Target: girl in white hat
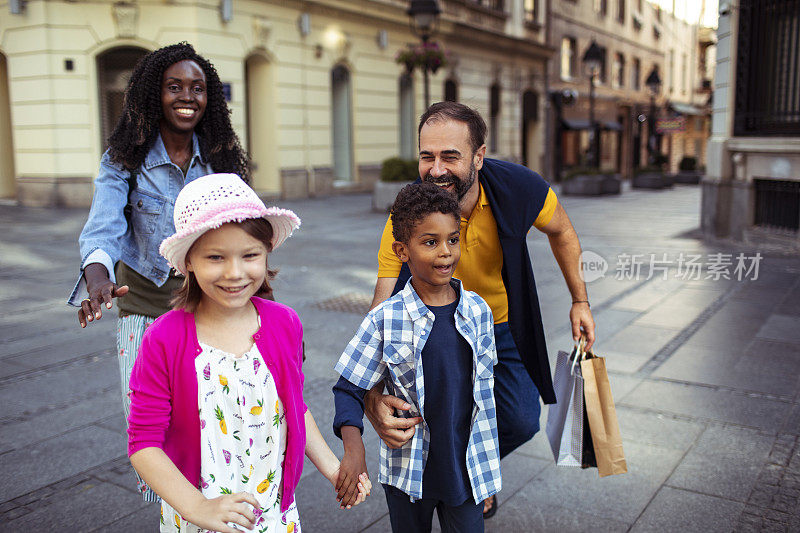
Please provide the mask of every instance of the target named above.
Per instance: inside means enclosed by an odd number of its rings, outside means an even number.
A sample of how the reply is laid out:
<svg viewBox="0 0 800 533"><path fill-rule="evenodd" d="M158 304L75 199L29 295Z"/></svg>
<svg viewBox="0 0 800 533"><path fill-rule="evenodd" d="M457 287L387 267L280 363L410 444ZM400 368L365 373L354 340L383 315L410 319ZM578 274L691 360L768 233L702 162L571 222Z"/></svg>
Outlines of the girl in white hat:
<svg viewBox="0 0 800 533"><path fill-rule="evenodd" d="M159 318L147 329L130 379L129 454L132 465L147 483L162 499L161 531L217 531L300 532L300 523L294 497L305 454L335 487L340 463L326 444L302 398L302 326L296 312L284 305L259 298L257 294L269 291L268 255L300 225L300 219L288 209L266 208L256 194L235 174L214 174L190 182L177 197L174 212L176 233L162 242L159 253L187 279L173 302L175 309ZM361 474L357 492L339 502L348 508L363 501L372 488L366 473Z"/></svg>

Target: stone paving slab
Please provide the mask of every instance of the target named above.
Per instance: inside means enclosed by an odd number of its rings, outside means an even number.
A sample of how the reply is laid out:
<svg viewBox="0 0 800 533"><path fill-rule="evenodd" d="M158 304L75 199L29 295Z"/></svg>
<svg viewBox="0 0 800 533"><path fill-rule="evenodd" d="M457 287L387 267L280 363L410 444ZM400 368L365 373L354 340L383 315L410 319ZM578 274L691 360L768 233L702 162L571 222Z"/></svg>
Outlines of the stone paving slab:
<svg viewBox="0 0 800 533"><path fill-rule="evenodd" d="M643 408L655 411L663 411L693 418L702 418L774 431L781 427L792 405L787 402L710 387L698 387L683 383L652 381L645 381L621 400L620 405Z"/></svg>
<svg viewBox="0 0 800 533"><path fill-rule="evenodd" d="M664 414L646 413L619 406L617 412L623 444L633 442L645 445L651 445L678 450L684 452L688 450L702 433L706 426L703 422L674 418Z"/></svg>
<svg viewBox="0 0 800 533"><path fill-rule="evenodd" d="M121 451L125 450L126 440L122 435L102 428L90 426L71 431L48 440L3 454L0 464L0 478L3 482L0 486L0 501L6 501L50 485L55 480L64 479L56 476L69 477L83 472L99 463L103 463L119 456Z"/></svg>
<svg viewBox="0 0 800 533"><path fill-rule="evenodd" d="M688 491L667 487L663 487L656 496L630 531L635 532L654 532L673 531L705 533L715 532L727 533L735 530L736 518L744 507L742 503Z"/></svg>
<svg viewBox="0 0 800 533"><path fill-rule="evenodd" d="M662 378L728 387L743 391L751 391L765 394L792 397L798 389L798 379L800 379L800 358L789 360L781 356L779 348L773 346L758 353L752 353L750 348L740 352L729 350L721 350L717 347L707 347L686 344L672 355L667 361L651 375ZM776 357L772 357L770 351L775 351Z"/></svg>
<svg viewBox="0 0 800 533"><path fill-rule="evenodd" d="M55 409L48 410L34 417L28 417L23 422L10 423L2 427L2 438L4 442L19 450L36 443L88 425L112 415L114 419L118 419L120 424L124 426L124 420L120 392L115 388L77 402L69 402Z"/></svg>
<svg viewBox="0 0 800 533"><path fill-rule="evenodd" d="M581 509L595 517L608 520L617 520L631 525L647 505L650 500L680 461L683 455L682 451L630 442L623 445L629 470L627 474L599 478L597 469L582 469L556 466L552 463L539 474L529 485L536 485L537 489L533 502L543 510L552 506L562 506L567 502L580 502Z"/></svg>
<svg viewBox="0 0 800 533"><path fill-rule="evenodd" d="M144 508L149 505L141 501L141 497L134 493L111 484L90 479L72 488L59 492L58 496L44 500L31 507L32 511L8 522L6 531L90 531L106 524L112 523L128 514L133 510Z"/></svg>
<svg viewBox="0 0 800 533"><path fill-rule="evenodd" d="M0 417L0 421L28 419L38 413L42 413L70 405L77 401L93 397L109 388L111 383L119 389L119 371L116 359L110 356L102 358L93 358L71 365L36 374L28 379L20 378L4 384L0 391L0 402L4 407ZM97 383L104 383L104 388L100 389ZM64 388L64 384L69 384L68 388Z"/></svg>
<svg viewBox="0 0 800 533"><path fill-rule="evenodd" d="M709 426L667 481L668 486L738 501L746 501L768 456L775 437L758 431L735 427Z"/></svg>

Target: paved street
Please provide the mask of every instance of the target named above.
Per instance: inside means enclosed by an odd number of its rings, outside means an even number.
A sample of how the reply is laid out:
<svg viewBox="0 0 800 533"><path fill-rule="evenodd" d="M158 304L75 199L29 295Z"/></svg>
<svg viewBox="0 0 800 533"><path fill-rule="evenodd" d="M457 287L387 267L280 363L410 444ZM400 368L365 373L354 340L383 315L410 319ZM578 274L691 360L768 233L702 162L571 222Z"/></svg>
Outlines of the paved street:
<svg viewBox="0 0 800 533"><path fill-rule="evenodd" d="M763 250L756 281L753 270L736 280L736 255L752 258L756 250L722 243L709 245L698 239L700 190L696 187L677 187L666 192L629 191L612 198L562 198L584 246L608 262L606 276L589 284L589 294L598 327L597 355L606 356L630 473L599 479L596 471L556 467L543 432L503 461L503 487L498 514L487 523L487 531L800 531L800 257ZM140 502L125 454L125 437L114 343L115 320L109 316L81 331L74 310L63 304L75 280L79 260L76 241L87 211L0 206L0 493L0 531L157 531L157 507ZM333 364L365 313L375 279L377 241L386 216L370 212L370 197L359 195L281 203L302 217L302 229L269 259L280 271L274 285L277 298L297 309L305 325L307 351L305 397L330 445L339 453L342 447L331 431ZM380 486L366 503L349 512L337 511L332 488L307 460L297 497L305 532L390 532L385 501ZM571 347L567 316L571 300L545 238L534 230L529 237L551 355ZM371 428L365 432L370 473L377 478L377 438ZM682 259L700 255L701 271L688 270ZM732 255L730 268L724 266L720 252ZM651 272L650 254L660 261Z"/></svg>

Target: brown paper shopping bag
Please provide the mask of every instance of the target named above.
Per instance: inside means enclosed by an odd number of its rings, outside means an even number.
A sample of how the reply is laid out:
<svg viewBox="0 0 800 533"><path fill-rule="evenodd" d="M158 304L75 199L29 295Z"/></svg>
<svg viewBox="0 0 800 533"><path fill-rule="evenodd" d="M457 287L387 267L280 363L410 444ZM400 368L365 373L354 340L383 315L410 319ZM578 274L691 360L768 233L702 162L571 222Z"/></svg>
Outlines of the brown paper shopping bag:
<svg viewBox="0 0 800 533"><path fill-rule="evenodd" d="M581 361L581 369L584 381L584 392L586 411L600 477L617 474L626 473L627 469L617 417L608 377L605 366L605 359L587 352L586 358Z"/></svg>

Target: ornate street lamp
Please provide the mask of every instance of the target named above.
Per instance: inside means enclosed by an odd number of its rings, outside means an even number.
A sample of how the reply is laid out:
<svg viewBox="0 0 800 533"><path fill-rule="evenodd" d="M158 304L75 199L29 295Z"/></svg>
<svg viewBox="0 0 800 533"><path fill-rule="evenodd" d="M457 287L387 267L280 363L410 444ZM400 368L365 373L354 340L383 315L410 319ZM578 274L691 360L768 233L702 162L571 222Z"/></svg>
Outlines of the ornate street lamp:
<svg viewBox="0 0 800 533"><path fill-rule="evenodd" d="M425 48L428 41L435 31L441 11L436 0L411 0L409 8L407 12L410 18L410 24L412 32L422 40L423 49ZM429 83L428 66L423 66L425 104L426 108L430 105L429 90Z"/></svg>
<svg viewBox="0 0 800 533"><path fill-rule="evenodd" d="M595 90L595 79L604 59L604 54L594 39L592 40L582 59L588 73L590 82L589 103L589 125L590 129L589 166L595 167L599 167L600 161L599 155L598 130L594 112Z"/></svg>
<svg viewBox="0 0 800 533"><path fill-rule="evenodd" d="M656 165L656 156L659 152L657 144L656 125L656 97L659 93L661 88L662 82L658 73L658 68L656 64L646 79L645 83L650 93L650 107L648 131L648 147L649 165Z"/></svg>

